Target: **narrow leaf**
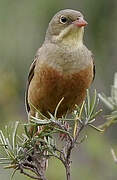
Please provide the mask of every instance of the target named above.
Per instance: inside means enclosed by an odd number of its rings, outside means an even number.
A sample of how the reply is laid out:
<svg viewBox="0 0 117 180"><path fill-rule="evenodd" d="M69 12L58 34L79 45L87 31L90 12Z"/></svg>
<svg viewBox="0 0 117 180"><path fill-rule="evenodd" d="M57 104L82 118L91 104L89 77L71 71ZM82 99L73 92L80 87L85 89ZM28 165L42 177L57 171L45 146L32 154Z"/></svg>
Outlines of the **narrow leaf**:
<svg viewBox="0 0 117 180"><path fill-rule="evenodd" d="M103 129L99 129L99 128L91 124L88 124L89 126L96 130L100 132L104 132L104 130Z"/></svg>
<svg viewBox="0 0 117 180"><path fill-rule="evenodd" d="M57 107L56 107L54 115L55 119L57 118L57 113L59 108L61 104L64 99L64 96L59 102L57 105Z"/></svg>
<svg viewBox="0 0 117 180"><path fill-rule="evenodd" d="M20 122L16 121L14 129L12 138L13 140L12 144L13 142L13 150L15 150L16 144L16 138L17 130L19 123Z"/></svg>

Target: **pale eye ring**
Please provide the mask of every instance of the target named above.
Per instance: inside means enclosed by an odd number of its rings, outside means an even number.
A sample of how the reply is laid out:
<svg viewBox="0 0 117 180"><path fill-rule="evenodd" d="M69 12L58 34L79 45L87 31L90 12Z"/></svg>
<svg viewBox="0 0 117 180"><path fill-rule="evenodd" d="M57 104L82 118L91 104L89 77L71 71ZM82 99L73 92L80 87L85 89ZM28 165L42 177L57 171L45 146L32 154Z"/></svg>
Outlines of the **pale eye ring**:
<svg viewBox="0 0 117 180"><path fill-rule="evenodd" d="M66 24L68 20L65 16L61 16L60 18L60 22L63 24Z"/></svg>

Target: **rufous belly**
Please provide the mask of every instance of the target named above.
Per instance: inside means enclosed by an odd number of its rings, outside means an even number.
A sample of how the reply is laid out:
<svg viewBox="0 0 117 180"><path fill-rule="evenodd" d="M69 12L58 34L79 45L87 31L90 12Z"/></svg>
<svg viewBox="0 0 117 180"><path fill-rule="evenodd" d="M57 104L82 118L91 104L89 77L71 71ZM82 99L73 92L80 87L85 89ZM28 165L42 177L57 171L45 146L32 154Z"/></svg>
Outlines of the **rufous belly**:
<svg viewBox="0 0 117 180"><path fill-rule="evenodd" d="M53 114L57 105L62 98L64 97L64 99L59 107L57 115L59 117L65 114L68 110L71 111L74 107L75 104L80 105L83 101L85 99L86 93L86 89L89 88L93 78L93 68L91 64L84 69L78 72L68 73L64 74L51 67L45 66L41 67L37 73L36 72L30 84L28 92L28 101L30 102L45 115L49 114L47 113L48 111ZM31 106L31 114L34 115L35 111Z"/></svg>

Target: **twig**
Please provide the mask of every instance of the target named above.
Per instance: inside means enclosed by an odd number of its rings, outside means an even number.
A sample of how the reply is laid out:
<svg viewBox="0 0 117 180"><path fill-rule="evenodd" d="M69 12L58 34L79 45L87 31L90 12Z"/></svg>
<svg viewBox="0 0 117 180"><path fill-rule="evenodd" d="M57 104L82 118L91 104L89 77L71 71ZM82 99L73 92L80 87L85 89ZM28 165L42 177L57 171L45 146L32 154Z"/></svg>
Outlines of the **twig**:
<svg viewBox="0 0 117 180"><path fill-rule="evenodd" d="M29 163L27 163L27 162L23 164L21 163L21 164L19 164L19 168L18 168L22 174L23 173L25 175L33 179L38 179L38 180L48 180L43 175L38 173L37 168L35 166ZM30 175L30 174L24 171L25 168L26 170L32 171L33 173L35 173L37 176ZM31 165L31 166L30 165ZM32 167L31 166L32 166Z"/></svg>
<svg viewBox="0 0 117 180"><path fill-rule="evenodd" d="M26 167L23 163L22 165L22 168L29 170L33 172L38 176L38 175L37 171L35 167L33 168L29 167L29 165L28 163Z"/></svg>
<svg viewBox="0 0 117 180"><path fill-rule="evenodd" d="M20 167L20 173L21 173L33 179L44 180L39 178L39 177L28 174L30 173L24 172L24 169Z"/></svg>
<svg viewBox="0 0 117 180"><path fill-rule="evenodd" d="M76 135L73 140L69 142L66 146L67 147L66 154L65 166L66 170L66 174L67 180L70 180L70 174L71 162L70 158L71 156L72 150L74 147L78 138L80 133L84 127L84 126L85 125L81 124L80 128L77 123L76 131Z"/></svg>

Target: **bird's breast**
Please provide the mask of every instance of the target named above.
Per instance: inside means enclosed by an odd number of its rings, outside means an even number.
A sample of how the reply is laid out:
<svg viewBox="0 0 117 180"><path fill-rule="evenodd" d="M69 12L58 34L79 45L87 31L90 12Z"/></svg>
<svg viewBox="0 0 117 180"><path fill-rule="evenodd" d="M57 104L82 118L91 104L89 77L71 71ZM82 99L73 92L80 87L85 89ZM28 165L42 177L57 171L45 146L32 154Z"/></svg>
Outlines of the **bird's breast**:
<svg viewBox="0 0 117 180"><path fill-rule="evenodd" d="M40 59L37 65L37 67L38 69L41 63L43 64L41 65L46 64L53 68L54 69L58 70L60 72L67 73L65 74L70 73L77 72L81 70L86 68L88 65L92 63L91 52L83 45L79 47L65 46L58 47L58 46L53 47L53 43L52 45L48 46L44 49L43 47L43 51L45 52L41 52L40 58ZM44 53L45 54L44 58L43 56L41 57Z"/></svg>
<svg viewBox="0 0 117 180"><path fill-rule="evenodd" d="M85 97L87 87L88 89L93 79L93 68L92 64L89 65L80 71L72 73L66 73L68 74L58 71L57 69L50 66L44 65L40 67L41 68L37 70L36 69L34 78L33 78L29 87L29 100L33 105L41 110L45 115L48 110L52 113L53 113L56 107L60 100L64 97L64 100L59 110L59 115L65 114L68 109L72 109L75 104L81 104Z"/></svg>

